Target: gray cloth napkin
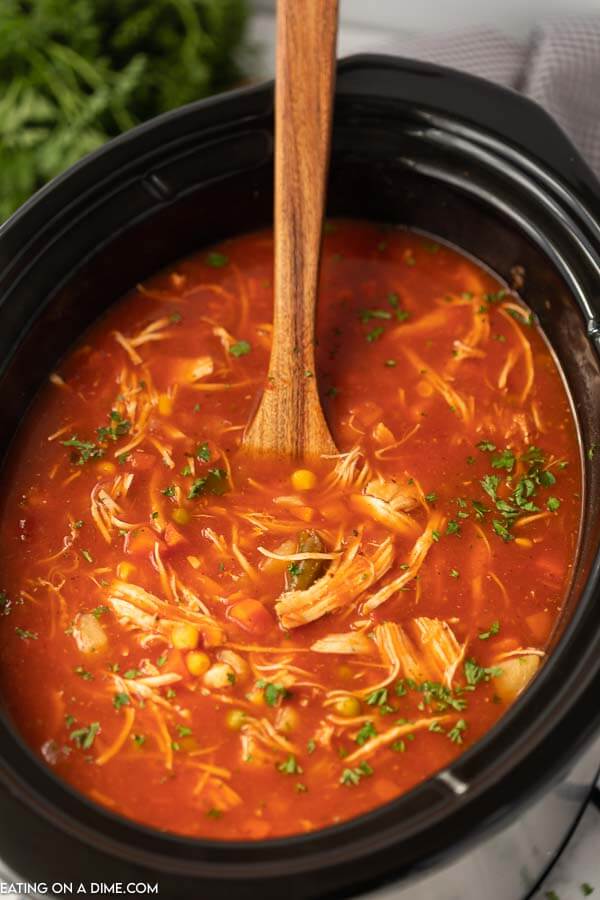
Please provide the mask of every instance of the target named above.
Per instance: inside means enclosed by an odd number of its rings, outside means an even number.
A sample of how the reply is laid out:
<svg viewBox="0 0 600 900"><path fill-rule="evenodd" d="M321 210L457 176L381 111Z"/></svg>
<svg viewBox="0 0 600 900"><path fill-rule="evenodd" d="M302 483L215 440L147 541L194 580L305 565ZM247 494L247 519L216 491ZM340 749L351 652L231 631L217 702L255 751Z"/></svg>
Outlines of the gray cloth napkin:
<svg viewBox="0 0 600 900"><path fill-rule="evenodd" d="M528 42L520 42L490 28L477 28L436 37L418 37L394 42L394 53L456 68L511 87L523 93L544 107L570 137L595 172L600 176L600 15L552 17L543 25L536 28Z"/></svg>

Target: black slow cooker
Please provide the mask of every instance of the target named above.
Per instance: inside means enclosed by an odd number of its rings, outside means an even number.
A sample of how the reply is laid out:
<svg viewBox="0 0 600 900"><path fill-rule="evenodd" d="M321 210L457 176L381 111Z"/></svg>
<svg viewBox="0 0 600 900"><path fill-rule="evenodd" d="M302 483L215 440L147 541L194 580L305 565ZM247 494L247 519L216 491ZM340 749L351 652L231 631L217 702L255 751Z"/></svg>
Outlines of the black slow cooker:
<svg viewBox="0 0 600 900"><path fill-rule="evenodd" d="M562 366L580 427L585 473L584 510L576 570L553 652L534 683L494 730L446 769L402 797L352 821L309 835L252 843L184 839L139 826L92 804L60 781L25 746L5 716L0 719L0 854L9 877L46 884L59 895L61 882L95 884L155 885L162 898L307 898L348 897L374 891L373 896L513 900L529 892L575 821L600 764L600 556L600 185L557 126L537 106L511 92L447 69L389 57L361 56L339 65L328 208L328 213L405 224L437 234L473 254L506 279L522 281L521 294L535 312ZM233 92L177 110L136 128L85 159L41 191L0 229L0 333L1 449L4 453L36 390L79 334L131 285L200 246L268 224L272 218L273 93L271 84Z"/></svg>

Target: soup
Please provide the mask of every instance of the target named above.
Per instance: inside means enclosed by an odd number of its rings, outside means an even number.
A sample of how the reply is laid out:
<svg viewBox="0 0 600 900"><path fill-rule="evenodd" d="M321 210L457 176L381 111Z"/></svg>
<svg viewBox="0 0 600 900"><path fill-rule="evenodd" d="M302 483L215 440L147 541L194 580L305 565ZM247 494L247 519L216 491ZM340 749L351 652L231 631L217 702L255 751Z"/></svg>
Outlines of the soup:
<svg viewBox="0 0 600 900"><path fill-rule="evenodd" d="M135 289L91 329L59 366L27 415L6 462L0 522L2 587L0 685L6 708L24 738L58 776L107 809L159 829L200 837L254 840L308 831L343 821L392 799L444 767L492 727L539 670L561 611L575 557L581 505L581 470L576 428L562 378L533 316L514 293L471 259L423 234L340 220L326 228L321 280L317 356L324 406L340 454L300 465L246 458L238 447L266 375L271 336L273 244L270 232L250 234L184 260Z"/></svg>

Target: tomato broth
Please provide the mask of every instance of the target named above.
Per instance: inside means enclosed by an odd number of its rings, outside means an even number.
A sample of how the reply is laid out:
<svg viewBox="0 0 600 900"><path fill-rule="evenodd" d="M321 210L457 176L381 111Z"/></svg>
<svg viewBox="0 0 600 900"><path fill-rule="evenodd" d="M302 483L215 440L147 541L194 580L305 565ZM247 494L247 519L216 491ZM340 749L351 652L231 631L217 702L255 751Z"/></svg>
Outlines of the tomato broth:
<svg viewBox="0 0 600 900"><path fill-rule="evenodd" d="M339 456L297 464L247 459L240 450L242 433L265 382L271 338L273 243L270 231L242 236L182 261L139 286L107 311L59 365L27 414L6 461L0 516L1 605L0 683L5 706L26 741L58 776L104 807L157 829L215 839L260 839L309 831L343 821L396 797L445 766L492 727L540 669L561 611L574 564L581 508L581 470L576 426L561 374L533 316L516 294L472 259L426 235L359 222L332 221L325 232L317 332L317 368L323 403Z"/></svg>

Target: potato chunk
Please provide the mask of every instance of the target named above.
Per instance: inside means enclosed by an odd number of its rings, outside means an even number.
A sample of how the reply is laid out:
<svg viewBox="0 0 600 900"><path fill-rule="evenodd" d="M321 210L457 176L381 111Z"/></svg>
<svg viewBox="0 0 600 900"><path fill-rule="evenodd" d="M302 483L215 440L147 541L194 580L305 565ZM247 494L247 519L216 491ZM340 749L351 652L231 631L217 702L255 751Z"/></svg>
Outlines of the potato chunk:
<svg viewBox="0 0 600 900"><path fill-rule="evenodd" d="M102 626L92 613L84 613L77 616L76 620L73 627L73 635L79 650L83 653L90 654L104 651L108 645L108 639Z"/></svg>
<svg viewBox="0 0 600 900"><path fill-rule="evenodd" d="M512 703L526 687L539 668L540 660L537 655L525 655L502 660L499 665L503 673L493 680L496 693L505 703Z"/></svg>

